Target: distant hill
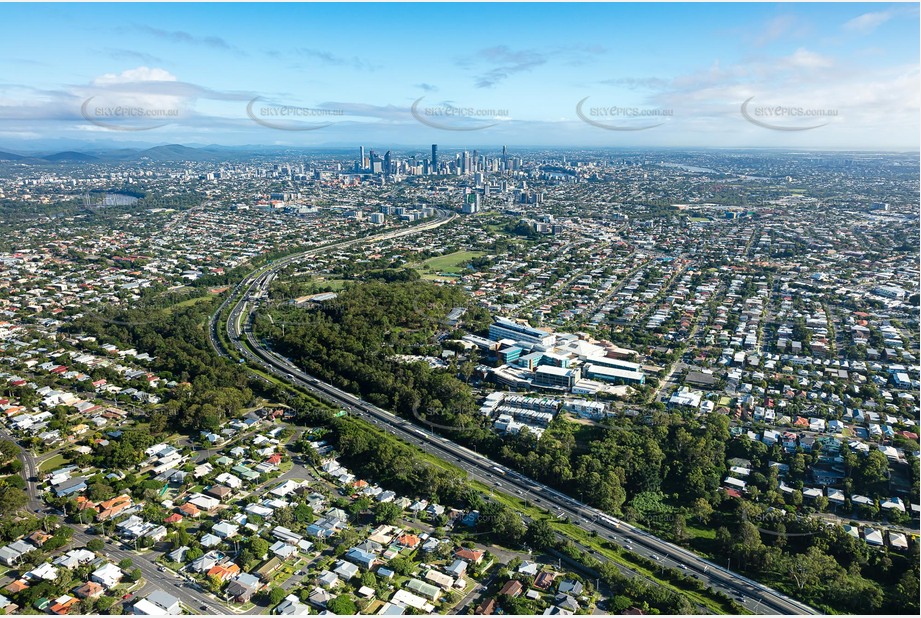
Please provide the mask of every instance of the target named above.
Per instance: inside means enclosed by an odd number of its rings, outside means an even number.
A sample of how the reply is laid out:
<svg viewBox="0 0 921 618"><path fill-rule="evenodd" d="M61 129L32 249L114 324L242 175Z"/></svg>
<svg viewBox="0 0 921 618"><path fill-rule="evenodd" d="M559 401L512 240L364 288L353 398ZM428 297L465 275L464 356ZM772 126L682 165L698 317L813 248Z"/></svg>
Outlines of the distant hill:
<svg viewBox="0 0 921 618"><path fill-rule="evenodd" d="M136 160L145 159L156 161L203 161L216 160L225 157L220 154L206 149L188 147L176 144L169 144L171 145L158 146L141 151L131 158Z"/></svg>
<svg viewBox="0 0 921 618"><path fill-rule="evenodd" d="M169 144L143 148L129 148L104 149L97 147L88 147L82 152L75 150L68 150L46 155L19 155L0 150L0 161L15 161L26 164L71 163L122 162L148 161L157 162L196 162L242 160L254 155L281 152L277 147L253 146L233 147L214 145L191 147L178 144Z"/></svg>
<svg viewBox="0 0 921 618"><path fill-rule="evenodd" d="M65 151L41 157L43 160L51 162L88 162L101 161L101 159L97 157L79 152L69 151Z"/></svg>

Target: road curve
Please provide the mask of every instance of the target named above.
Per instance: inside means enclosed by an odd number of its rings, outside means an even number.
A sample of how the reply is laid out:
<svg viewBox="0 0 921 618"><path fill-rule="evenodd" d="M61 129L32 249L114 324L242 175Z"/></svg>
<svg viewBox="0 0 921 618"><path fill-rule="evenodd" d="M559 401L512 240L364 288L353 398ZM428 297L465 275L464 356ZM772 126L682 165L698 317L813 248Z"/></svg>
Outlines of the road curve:
<svg viewBox="0 0 921 618"><path fill-rule="evenodd" d="M520 474L378 407L305 373L286 359L262 346L246 327L255 307L246 301L250 294L268 289L269 276L293 261L312 254L369 240L362 238L295 254L255 271L238 284L212 317L208 333L213 346L221 355L230 356L218 337L218 317L227 305L234 303L224 326L229 341L246 360L279 378L322 397L432 454L461 467L471 476L500 492L515 493L568 518L589 532L596 531L599 537L625 547L639 555L657 560L667 566L681 568L707 585L734 598L750 611L757 613L795 615L802 614L815 615L819 612L773 589L700 557L693 553L625 523L619 522L600 511ZM439 219L431 223L374 238L396 237L434 228L452 220L439 211Z"/></svg>

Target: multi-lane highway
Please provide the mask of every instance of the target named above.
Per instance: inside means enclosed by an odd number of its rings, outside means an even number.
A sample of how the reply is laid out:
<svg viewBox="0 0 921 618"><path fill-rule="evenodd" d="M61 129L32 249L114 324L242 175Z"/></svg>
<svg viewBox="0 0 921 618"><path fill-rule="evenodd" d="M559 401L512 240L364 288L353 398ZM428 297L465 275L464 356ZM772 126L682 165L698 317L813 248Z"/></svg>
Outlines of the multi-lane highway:
<svg viewBox="0 0 921 618"><path fill-rule="evenodd" d="M218 317L229 304L233 303L224 326L227 338L237 354L275 376L347 409L353 414L388 431L428 452L462 468L472 477L500 492L521 496L561 516L567 517L584 529L636 553L692 575L707 585L728 595L752 612L774 614L818 614L815 610L770 588L697 556L691 552L629 525L615 520L598 510L504 467L489 459L398 417L351 394L306 374L289 361L263 346L247 328L255 306L247 300L268 289L269 276L290 263L307 255L364 241L360 239L290 256L252 273L237 286L213 317L210 330L212 344L221 354L229 355L218 337ZM429 224L392 233L388 237L410 234L440 225L451 219L440 211L438 220Z"/></svg>

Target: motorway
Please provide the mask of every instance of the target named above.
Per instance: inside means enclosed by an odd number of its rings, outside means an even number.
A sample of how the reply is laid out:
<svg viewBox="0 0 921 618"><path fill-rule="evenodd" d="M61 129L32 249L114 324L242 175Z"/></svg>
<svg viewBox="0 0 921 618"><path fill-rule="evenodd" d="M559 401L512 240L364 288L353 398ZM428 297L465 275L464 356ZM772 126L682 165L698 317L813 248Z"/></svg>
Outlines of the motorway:
<svg viewBox="0 0 921 618"><path fill-rule="evenodd" d="M220 354L230 356L218 337L218 317L225 307L234 302L224 327L230 344L252 365L258 366L277 377L347 409L350 413L382 428L431 454L462 468L472 477L498 491L521 496L577 524L588 532L596 531L600 538L616 543L635 553L695 576L706 585L723 592L754 613L779 614L818 614L815 610L772 589L704 559L685 549L667 542L628 524L619 522L600 511L504 467L489 459L421 428L351 394L306 374L286 359L262 346L247 328L255 306L248 299L266 292L273 274L291 262L310 254L368 240L357 239L287 257L252 273L237 285L212 318L209 333L212 344ZM389 237L414 233L451 221L446 214L440 212L436 222L385 235Z"/></svg>

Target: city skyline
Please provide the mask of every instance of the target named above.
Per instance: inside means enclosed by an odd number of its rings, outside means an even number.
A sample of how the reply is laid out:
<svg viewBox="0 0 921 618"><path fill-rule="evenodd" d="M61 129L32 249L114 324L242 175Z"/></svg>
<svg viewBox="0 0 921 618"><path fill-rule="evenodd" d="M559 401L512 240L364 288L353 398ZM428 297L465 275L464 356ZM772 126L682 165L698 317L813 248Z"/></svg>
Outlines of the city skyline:
<svg viewBox="0 0 921 618"><path fill-rule="evenodd" d="M679 147L901 150L918 148L919 75L917 6L907 4L724 4L608 4L264 5L143 5L4 5L5 21L20 25L4 40L0 94L0 151L169 144L242 146L325 147L359 144L543 147Z"/></svg>

